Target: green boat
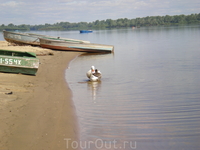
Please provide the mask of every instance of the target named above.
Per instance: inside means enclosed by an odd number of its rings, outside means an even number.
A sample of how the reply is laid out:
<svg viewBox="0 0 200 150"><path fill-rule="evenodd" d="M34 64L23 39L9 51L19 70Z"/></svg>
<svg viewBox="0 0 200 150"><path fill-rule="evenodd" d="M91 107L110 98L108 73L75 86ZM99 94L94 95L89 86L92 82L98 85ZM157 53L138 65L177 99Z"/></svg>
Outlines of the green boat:
<svg viewBox="0 0 200 150"><path fill-rule="evenodd" d="M36 75L37 69L38 71L39 63L39 59L37 58L35 53L29 52L12 51L8 50L0 50L0 72L17 73L33 75Z"/></svg>

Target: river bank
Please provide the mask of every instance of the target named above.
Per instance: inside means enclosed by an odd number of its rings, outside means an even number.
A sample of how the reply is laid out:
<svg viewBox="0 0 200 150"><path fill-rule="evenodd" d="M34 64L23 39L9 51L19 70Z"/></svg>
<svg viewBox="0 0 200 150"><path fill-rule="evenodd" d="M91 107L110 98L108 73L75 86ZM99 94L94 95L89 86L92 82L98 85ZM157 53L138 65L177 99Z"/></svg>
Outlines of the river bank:
<svg viewBox="0 0 200 150"><path fill-rule="evenodd" d="M64 76L65 70L71 60L81 54L77 52L68 52L54 51L38 47L26 46L14 46L10 45L5 41L0 41L0 49L26 51L35 52L40 60L40 65L36 76L31 76L19 74L0 73L0 109L1 113L0 118L1 123L0 124L0 148L5 150L12 149L18 150L23 149L45 149L51 150L58 149L71 149L69 144L67 148L66 143L66 139L76 140L78 137L78 133L74 108L71 98L72 94L65 80ZM10 95L5 94L11 92L13 93Z"/></svg>

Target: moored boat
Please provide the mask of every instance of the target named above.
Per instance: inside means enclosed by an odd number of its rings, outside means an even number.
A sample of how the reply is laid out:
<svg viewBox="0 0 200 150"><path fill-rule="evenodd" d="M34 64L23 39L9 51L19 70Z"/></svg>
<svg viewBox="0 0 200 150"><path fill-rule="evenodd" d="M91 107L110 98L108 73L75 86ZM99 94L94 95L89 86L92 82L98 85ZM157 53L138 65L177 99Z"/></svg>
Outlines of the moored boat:
<svg viewBox="0 0 200 150"><path fill-rule="evenodd" d="M39 59L37 58L35 53L29 52L14 51L6 50L0 50L0 72L18 73L24 74L35 75L38 69L39 65Z"/></svg>
<svg viewBox="0 0 200 150"><path fill-rule="evenodd" d="M91 43L85 43L77 41L71 41L55 40L44 37L43 37L38 39L40 39L40 46L44 48L54 49L59 50L73 51L90 52L106 52L110 53L113 52L114 48L114 46L110 45L97 44Z"/></svg>
<svg viewBox="0 0 200 150"><path fill-rule="evenodd" d="M92 33L94 31L90 30L80 30L80 33Z"/></svg>

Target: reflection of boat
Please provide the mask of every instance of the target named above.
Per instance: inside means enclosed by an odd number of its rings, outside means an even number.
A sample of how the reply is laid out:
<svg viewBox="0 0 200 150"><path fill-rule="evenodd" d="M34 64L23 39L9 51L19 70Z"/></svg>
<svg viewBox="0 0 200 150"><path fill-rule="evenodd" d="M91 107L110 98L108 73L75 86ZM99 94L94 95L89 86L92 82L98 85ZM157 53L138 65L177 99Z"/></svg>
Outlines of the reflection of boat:
<svg viewBox="0 0 200 150"><path fill-rule="evenodd" d="M27 52L14 51L4 50L0 50L0 71L2 72L19 73L26 74L35 75L38 69L39 65L39 59L37 58L35 53Z"/></svg>
<svg viewBox="0 0 200 150"><path fill-rule="evenodd" d="M80 33L92 33L94 31L90 30L80 30Z"/></svg>
<svg viewBox="0 0 200 150"><path fill-rule="evenodd" d="M110 45L97 44L89 43L85 43L81 41L67 41L56 39L52 39L44 37L38 39L40 39L40 46L44 48L47 48L59 50L73 51L90 52L106 52L110 53L114 50L114 46Z"/></svg>
<svg viewBox="0 0 200 150"><path fill-rule="evenodd" d="M98 102L96 100L98 93L98 91L101 87L101 81L97 82L87 82L88 84L88 89L92 92L92 96L94 103Z"/></svg>
<svg viewBox="0 0 200 150"><path fill-rule="evenodd" d="M75 42L90 43L89 41L85 41L76 39L65 38L49 36L37 34L31 33L25 33L15 32L5 31L4 29L3 33L4 35L4 39L9 42L12 43L19 44L23 44L34 45L39 46L40 44L39 38L48 38L54 40L58 40L70 42Z"/></svg>

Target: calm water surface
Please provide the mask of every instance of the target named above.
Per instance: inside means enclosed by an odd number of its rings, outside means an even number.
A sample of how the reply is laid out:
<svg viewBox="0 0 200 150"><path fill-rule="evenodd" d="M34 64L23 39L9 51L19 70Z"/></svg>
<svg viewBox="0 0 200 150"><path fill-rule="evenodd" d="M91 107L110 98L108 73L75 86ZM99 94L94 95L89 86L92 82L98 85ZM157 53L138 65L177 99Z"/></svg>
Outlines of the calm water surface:
<svg viewBox="0 0 200 150"><path fill-rule="evenodd" d="M84 150L117 150L130 150L134 149L139 150L195 150L200 149L200 41L200 25L193 25L189 26L155 27L132 29L105 30L95 31L89 34L81 34L77 31L41 31L37 33L56 36L73 38L91 41L93 43L108 44L116 46L114 54L94 55L81 55L70 63L70 67L66 71L66 79L73 93L73 100L75 105L80 127L80 143L74 143L74 147L78 147ZM98 69L103 73L102 81L92 83L87 81L86 73L93 64ZM1 41L4 38L0 37Z"/></svg>
<svg viewBox="0 0 200 150"><path fill-rule="evenodd" d="M66 72L66 78L73 92L73 99L75 104L81 130L79 147L86 150L91 149L95 150L100 149L124 149L129 150L133 149L142 150L146 149L151 150L177 150L200 149L200 48L200 26L179 26L174 27L154 27L135 29L136 30L128 29L112 30L96 31L91 34L82 35L77 35L78 39L81 36L85 39L95 43L111 44L115 46L115 53L103 55L83 55L71 62L70 67ZM86 73L89 69L92 64L103 73L102 81L98 83L87 82Z"/></svg>

